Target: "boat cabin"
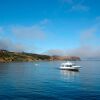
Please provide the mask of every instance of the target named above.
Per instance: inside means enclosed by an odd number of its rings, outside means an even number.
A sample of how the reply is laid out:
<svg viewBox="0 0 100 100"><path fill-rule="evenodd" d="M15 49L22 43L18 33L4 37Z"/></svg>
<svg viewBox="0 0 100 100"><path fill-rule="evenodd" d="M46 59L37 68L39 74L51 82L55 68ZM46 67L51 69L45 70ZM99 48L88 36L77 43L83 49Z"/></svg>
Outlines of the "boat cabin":
<svg viewBox="0 0 100 100"><path fill-rule="evenodd" d="M70 62L66 62L68 63L62 63L61 66L64 67L71 67L75 66L75 64Z"/></svg>

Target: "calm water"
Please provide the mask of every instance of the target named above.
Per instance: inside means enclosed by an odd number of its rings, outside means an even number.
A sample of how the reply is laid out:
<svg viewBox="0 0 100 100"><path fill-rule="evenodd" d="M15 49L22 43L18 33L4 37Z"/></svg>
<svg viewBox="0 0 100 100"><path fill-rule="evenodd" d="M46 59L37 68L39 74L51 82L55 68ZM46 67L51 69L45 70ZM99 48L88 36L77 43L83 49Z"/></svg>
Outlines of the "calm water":
<svg viewBox="0 0 100 100"><path fill-rule="evenodd" d="M57 61L53 62L35 62L29 63L31 62L25 63L10 63L0 64L0 100L100 100L100 61L82 61L76 63L81 66L83 66L82 67L79 72L69 71L59 70L58 67L59 67L61 63L60 61ZM34 65L37 63L39 65Z"/></svg>

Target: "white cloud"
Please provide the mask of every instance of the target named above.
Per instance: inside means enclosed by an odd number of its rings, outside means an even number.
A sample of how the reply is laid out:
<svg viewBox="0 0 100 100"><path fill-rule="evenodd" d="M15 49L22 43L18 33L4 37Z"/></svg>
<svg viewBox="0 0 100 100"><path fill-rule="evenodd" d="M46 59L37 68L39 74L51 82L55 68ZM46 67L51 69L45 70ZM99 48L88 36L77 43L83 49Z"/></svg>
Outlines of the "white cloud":
<svg viewBox="0 0 100 100"><path fill-rule="evenodd" d="M32 39L30 40L35 39L44 39L45 37L45 32L44 31L41 27L37 26L15 26L11 28L11 31L16 37L24 39Z"/></svg>
<svg viewBox="0 0 100 100"><path fill-rule="evenodd" d="M52 49L50 50L49 50L45 52L44 53L44 54L51 55L51 56L54 55L64 56L65 55L65 51L64 50L56 49Z"/></svg>
<svg viewBox="0 0 100 100"><path fill-rule="evenodd" d="M34 24L30 26L12 25L14 26L11 25L7 26L0 26L0 49L4 49L14 51L24 51L33 52L39 49L38 48L38 47L33 45L36 43L34 43L35 41L33 40L40 41L41 41L45 39L46 37L46 33L45 28L48 23L49 25L50 20L49 22L49 19L46 18L44 19L38 23ZM25 44L25 40L26 42L28 44ZM9 36L12 35L11 37ZM31 44L30 42L31 40Z"/></svg>
<svg viewBox="0 0 100 100"><path fill-rule="evenodd" d="M68 54L69 55L73 55L83 57L100 57L100 48L98 48L98 49L91 46L81 46L78 48L66 51ZM98 51L99 51L99 52L98 53Z"/></svg>
<svg viewBox="0 0 100 100"><path fill-rule="evenodd" d="M93 41L96 40L95 34L97 31L97 29L95 28L91 28L89 29L88 29L81 33L80 39L81 45L85 45L89 44L90 46L90 42L91 43L95 42Z"/></svg>
<svg viewBox="0 0 100 100"><path fill-rule="evenodd" d="M52 49L45 52L46 54L53 55L68 56L72 56L87 57L92 57L97 58L95 57L100 57L100 46L97 45L98 43L98 39L96 38L99 38L95 36L97 35L95 35L98 29L94 27L93 29L93 27L91 28L86 30L82 32L81 31L80 39L80 43L79 47L76 48L63 50L59 49ZM94 44L95 42L96 44L95 46ZM99 41L100 43L100 38Z"/></svg>
<svg viewBox="0 0 100 100"><path fill-rule="evenodd" d="M0 49L12 51L19 52L24 52L22 51L27 52L33 52L31 53L35 52L37 52L35 51L39 49L35 46L34 45L34 44L31 46L26 45L22 43L12 41L11 39L7 38L2 38L4 39L0 39Z"/></svg>
<svg viewBox="0 0 100 100"><path fill-rule="evenodd" d="M86 57L92 57L97 58L95 57L100 57L100 46L99 48L95 48L90 46L80 46L80 47L72 49L66 50L54 49L46 51L44 54L52 55L65 56L73 56Z"/></svg>
<svg viewBox="0 0 100 100"><path fill-rule="evenodd" d="M13 51L21 52L25 50L25 46L21 44L17 43L15 43L9 39L7 38L3 39L0 39L0 49L8 50Z"/></svg>
<svg viewBox="0 0 100 100"><path fill-rule="evenodd" d="M40 43L40 40L44 40L46 37L46 35L45 28L43 28L51 22L49 19L45 18L44 19L37 23L33 25L29 26L13 25L5 26L1 26L0 29L0 49L4 49L12 51L16 51L20 52L24 51L28 52L32 52L36 51L35 52L39 51L39 47L33 45L36 44L33 42L35 42L34 40L38 41L38 39ZM31 40L31 44L30 42ZM26 41L26 45L25 43Z"/></svg>
<svg viewBox="0 0 100 100"><path fill-rule="evenodd" d="M29 40L35 39L36 41L36 39L40 40L45 39L46 35L46 33L45 29L47 25L51 22L49 19L45 18L44 19L37 23L33 25L29 26L18 26L20 25L10 27L10 30L12 34L19 38L24 39L31 39Z"/></svg>

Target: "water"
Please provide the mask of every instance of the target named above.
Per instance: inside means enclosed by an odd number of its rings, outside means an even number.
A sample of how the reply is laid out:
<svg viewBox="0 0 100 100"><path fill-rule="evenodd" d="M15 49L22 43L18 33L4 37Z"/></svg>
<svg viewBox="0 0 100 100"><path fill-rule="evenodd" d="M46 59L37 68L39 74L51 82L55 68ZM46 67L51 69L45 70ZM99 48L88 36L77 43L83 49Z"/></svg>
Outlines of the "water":
<svg viewBox="0 0 100 100"><path fill-rule="evenodd" d="M70 71L60 70L58 69L60 65L63 62L57 61L53 61L55 62L37 62L13 63L0 63L0 100L100 100L100 61L80 61L76 63L81 66L83 66L82 67L79 72Z"/></svg>

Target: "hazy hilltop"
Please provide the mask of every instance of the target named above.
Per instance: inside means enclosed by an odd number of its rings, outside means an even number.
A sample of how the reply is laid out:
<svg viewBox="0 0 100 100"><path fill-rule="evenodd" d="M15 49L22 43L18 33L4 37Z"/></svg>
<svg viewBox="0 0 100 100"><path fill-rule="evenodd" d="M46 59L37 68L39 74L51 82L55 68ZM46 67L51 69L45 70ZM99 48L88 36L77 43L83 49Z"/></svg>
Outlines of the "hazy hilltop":
<svg viewBox="0 0 100 100"><path fill-rule="evenodd" d="M80 60L80 58L75 56L55 56L43 55L30 53L22 52L12 52L5 50L0 50L0 62L26 62L37 61L46 60L50 61L55 60Z"/></svg>

